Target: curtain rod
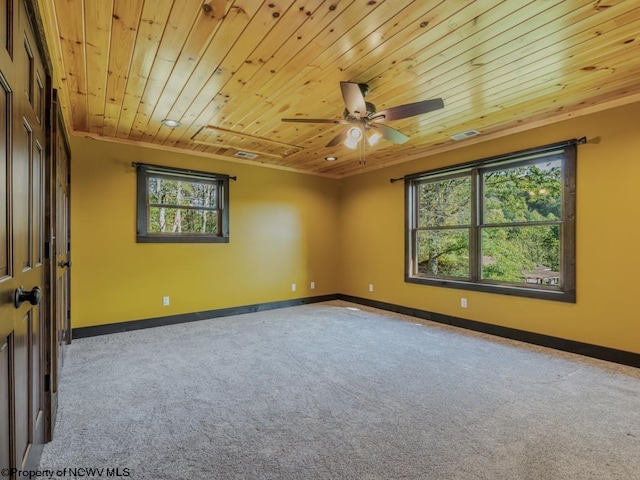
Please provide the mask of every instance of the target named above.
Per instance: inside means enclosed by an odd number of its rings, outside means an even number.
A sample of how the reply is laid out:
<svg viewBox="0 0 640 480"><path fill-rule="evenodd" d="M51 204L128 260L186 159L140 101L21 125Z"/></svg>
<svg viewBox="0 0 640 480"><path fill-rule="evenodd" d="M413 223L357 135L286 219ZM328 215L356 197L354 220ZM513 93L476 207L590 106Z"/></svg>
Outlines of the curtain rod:
<svg viewBox="0 0 640 480"><path fill-rule="evenodd" d="M178 172L195 175L200 175L213 176L227 178L232 180L237 181L237 176L232 176L225 174L221 174L209 172L194 170L163 166L159 165L136 162L132 162L132 167L139 168L146 168L168 173L174 173Z"/></svg>
<svg viewBox="0 0 640 480"><path fill-rule="evenodd" d="M529 149L524 151L539 150L543 150L547 147L557 147L565 145L577 145L589 143L587 139L584 135L582 138L576 139L571 140L557 144L554 144L533 149ZM404 180L409 177L413 177L417 174L412 174L401 177L389 179L391 184L396 182ZM452 167L445 167L442 170L457 168L463 167L465 165L469 165L476 162L475 161L464 164L451 166ZM500 157L505 157L509 155L500 155ZM437 169L433 171L440 170Z"/></svg>

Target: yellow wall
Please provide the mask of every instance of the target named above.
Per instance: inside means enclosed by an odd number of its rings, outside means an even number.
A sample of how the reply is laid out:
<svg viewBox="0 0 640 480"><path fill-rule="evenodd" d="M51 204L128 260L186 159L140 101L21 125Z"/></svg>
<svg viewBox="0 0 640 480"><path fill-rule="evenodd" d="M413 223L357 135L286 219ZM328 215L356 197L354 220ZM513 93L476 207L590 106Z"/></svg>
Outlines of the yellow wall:
<svg viewBox="0 0 640 480"><path fill-rule="evenodd" d="M338 247L335 235L338 219L338 185L335 180L271 169L94 140L75 137L71 139L72 159L72 308L72 322L74 328L336 293L337 277L336 251ZM237 182L230 181L230 244L136 244L136 174L130 163L134 161L223 173L239 177ZM162 296L170 296L170 306L162 307ZM297 283L297 292L291 292L291 283ZM316 282L315 290L310 289L310 281Z"/></svg>
<svg viewBox="0 0 640 480"><path fill-rule="evenodd" d="M334 293L351 295L594 344L640 353L640 311L637 306L640 260L636 248L640 234L640 180L640 104L633 104L431 157L340 180L326 179L283 171L79 138L72 138L72 314L73 328ZM404 283L404 215L403 182L389 184L389 178L582 136L599 139L599 143L578 146L577 223L577 304L572 304ZM227 244L136 244L135 239L135 171L129 164L137 161L238 175L238 182L231 182L231 242ZM161 299L170 295L172 305L163 308ZM462 296L468 298L468 309L459 307ZM309 281L316 281L316 290L309 290ZM291 292L291 283L297 283L298 292ZM368 284L374 283L374 293L368 292Z"/></svg>
<svg viewBox="0 0 640 480"><path fill-rule="evenodd" d="M341 293L608 347L640 353L640 255L637 247L640 237L640 103L573 119L550 126L345 179L342 183L340 214L341 284L338 289ZM404 182L389 183L390 178L564 140L584 136L590 139L599 137L601 143L578 146L577 188L577 304L572 304L404 283ZM460 297L468 298L468 309L460 308ZM368 291L368 283L374 283L374 293Z"/></svg>

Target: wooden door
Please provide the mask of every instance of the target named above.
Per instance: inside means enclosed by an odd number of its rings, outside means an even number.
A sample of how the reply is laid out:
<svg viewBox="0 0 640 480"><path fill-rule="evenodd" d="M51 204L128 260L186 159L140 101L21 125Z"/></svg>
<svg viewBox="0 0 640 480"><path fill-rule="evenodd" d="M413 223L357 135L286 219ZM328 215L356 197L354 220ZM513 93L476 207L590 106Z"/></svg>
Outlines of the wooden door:
<svg viewBox="0 0 640 480"><path fill-rule="evenodd" d="M50 137L52 141L52 159L47 175L47 195L50 207L47 213L46 226L50 236L48 245L51 258L51 270L48 275L50 298L50 305L52 332L50 343L51 376L50 389L47 399L50 418L47 440L51 440L57 411L58 373L63 366L65 347L71 340L70 313L70 270L71 266L70 245L70 211L69 207L70 155L70 151L56 91L52 89L51 113L50 122L51 128Z"/></svg>
<svg viewBox="0 0 640 480"><path fill-rule="evenodd" d="M44 187L46 132L44 115L45 109L45 70L24 1L0 0L0 43L0 127L0 193L3 205L0 220L0 467L21 470L37 466L45 432L45 349L46 345L45 312L39 303L44 293L44 212L45 202ZM19 478L15 471L10 478Z"/></svg>

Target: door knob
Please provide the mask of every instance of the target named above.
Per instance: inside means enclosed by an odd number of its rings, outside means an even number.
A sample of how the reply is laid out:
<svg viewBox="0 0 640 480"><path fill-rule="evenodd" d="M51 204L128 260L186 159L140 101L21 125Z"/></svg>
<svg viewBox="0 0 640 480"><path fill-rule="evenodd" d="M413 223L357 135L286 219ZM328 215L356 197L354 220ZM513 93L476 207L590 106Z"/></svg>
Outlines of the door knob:
<svg viewBox="0 0 640 480"><path fill-rule="evenodd" d="M68 261L62 261L57 264L62 268L67 267L71 267L72 263L71 260L66 260Z"/></svg>
<svg viewBox="0 0 640 480"><path fill-rule="evenodd" d="M36 286L30 291L25 291L24 287L20 286L15 290L14 295L14 304L15 308L19 308L26 300L32 305L39 305L41 298L41 291L40 287Z"/></svg>

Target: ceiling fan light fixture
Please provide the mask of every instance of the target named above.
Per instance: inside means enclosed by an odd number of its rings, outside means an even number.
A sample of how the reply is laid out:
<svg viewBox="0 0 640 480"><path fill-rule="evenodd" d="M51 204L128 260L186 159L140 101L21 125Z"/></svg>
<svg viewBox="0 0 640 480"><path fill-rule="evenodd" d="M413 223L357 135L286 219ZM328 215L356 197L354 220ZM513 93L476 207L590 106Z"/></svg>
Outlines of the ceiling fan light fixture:
<svg viewBox="0 0 640 480"><path fill-rule="evenodd" d="M345 140L345 145L350 148L355 149L362 137L362 132L358 127L353 127L348 130L346 139Z"/></svg>
<svg viewBox="0 0 640 480"><path fill-rule="evenodd" d="M378 141L381 137L381 136L378 132L374 132L373 134L369 136L368 141L368 142L370 146L374 146Z"/></svg>
<svg viewBox="0 0 640 480"><path fill-rule="evenodd" d="M358 140L350 137L349 137L345 140L344 144L349 148L354 149L356 148L358 144Z"/></svg>
<svg viewBox="0 0 640 480"><path fill-rule="evenodd" d="M349 137L357 140L358 142L362 136L362 132L359 128L355 127L353 127L349 129L348 135Z"/></svg>

